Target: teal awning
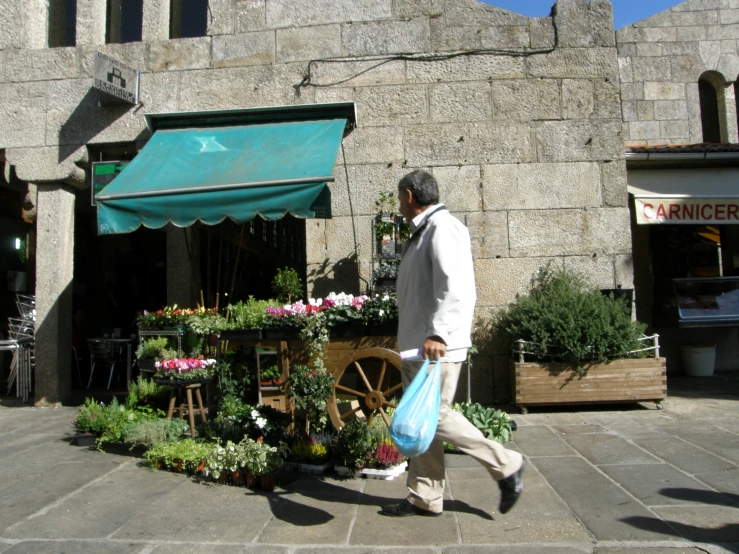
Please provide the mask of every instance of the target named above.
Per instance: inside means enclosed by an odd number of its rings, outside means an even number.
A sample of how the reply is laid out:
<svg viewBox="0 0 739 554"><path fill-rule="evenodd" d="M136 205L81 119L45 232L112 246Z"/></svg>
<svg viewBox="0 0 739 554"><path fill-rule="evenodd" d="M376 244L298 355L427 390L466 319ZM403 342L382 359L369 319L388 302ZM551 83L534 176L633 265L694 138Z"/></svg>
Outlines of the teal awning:
<svg viewBox="0 0 739 554"><path fill-rule="evenodd" d="M143 149L119 175L96 198L98 205L98 234L128 233L143 225L150 228L159 228L170 222L183 228L199 220L208 225L218 224L227 217L237 222L251 221L257 214L268 220L277 220L288 213L299 218L330 217L330 192L326 183L333 180L333 169L347 119L333 119L230 126L157 130Z"/></svg>

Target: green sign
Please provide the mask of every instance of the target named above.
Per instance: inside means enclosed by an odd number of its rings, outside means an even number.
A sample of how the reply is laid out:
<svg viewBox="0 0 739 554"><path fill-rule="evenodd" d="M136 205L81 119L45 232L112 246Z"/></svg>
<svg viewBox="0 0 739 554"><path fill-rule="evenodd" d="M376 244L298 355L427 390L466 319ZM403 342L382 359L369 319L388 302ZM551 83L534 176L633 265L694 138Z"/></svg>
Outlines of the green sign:
<svg viewBox="0 0 739 554"><path fill-rule="evenodd" d="M92 206L97 206L95 198L107 185L111 183L116 176L131 162L129 161L110 161L108 162L93 162L92 167L91 192L91 200Z"/></svg>

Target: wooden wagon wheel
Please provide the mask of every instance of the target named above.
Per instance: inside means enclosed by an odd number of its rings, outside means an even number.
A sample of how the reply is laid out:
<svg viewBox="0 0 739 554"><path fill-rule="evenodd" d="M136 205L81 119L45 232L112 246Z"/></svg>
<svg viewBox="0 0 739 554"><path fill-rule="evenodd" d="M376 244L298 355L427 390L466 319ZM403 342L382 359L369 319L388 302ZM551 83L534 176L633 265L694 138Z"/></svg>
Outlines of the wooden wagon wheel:
<svg viewBox="0 0 739 554"><path fill-rule="evenodd" d="M385 408L390 407L395 408L397 404L391 400L402 396L401 363L400 354L388 349L376 347L362 349L355 352L346 366L334 369L333 374L335 380L334 391L328 401L328 411L335 429L339 429L352 417L365 417L368 425L372 423L373 418L379 414L389 427L390 420ZM352 403L339 402L348 400Z"/></svg>

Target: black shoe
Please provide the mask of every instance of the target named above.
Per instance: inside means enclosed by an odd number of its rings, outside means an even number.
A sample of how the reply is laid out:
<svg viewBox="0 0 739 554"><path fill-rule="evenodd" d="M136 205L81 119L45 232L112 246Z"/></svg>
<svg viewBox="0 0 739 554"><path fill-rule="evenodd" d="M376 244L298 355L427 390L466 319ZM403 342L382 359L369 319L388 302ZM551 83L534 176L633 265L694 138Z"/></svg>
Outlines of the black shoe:
<svg viewBox="0 0 739 554"><path fill-rule="evenodd" d="M501 498L499 507L499 511L503 514L505 514L511 510L517 501L523 489L522 474L526 464L525 460L522 460L522 464L519 470L510 476L500 480L497 482L501 492Z"/></svg>
<svg viewBox="0 0 739 554"><path fill-rule="evenodd" d="M415 506L406 499L401 503L383 507L380 513L385 516L392 517L426 516L433 517L438 517L442 515L442 512L432 512Z"/></svg>

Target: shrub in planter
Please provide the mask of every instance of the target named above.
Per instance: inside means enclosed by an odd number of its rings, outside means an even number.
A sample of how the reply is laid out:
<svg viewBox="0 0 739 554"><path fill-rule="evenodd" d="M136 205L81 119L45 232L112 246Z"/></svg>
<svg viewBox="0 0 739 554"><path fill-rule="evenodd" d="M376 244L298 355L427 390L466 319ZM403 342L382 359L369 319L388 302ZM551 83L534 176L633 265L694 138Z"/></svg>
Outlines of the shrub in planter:
<svg viewBox="0 0 739 554"><path fill-rule="evenodd" d="M177 350L170 345L170 338L166 337L160 337L144 338L136 350L136 355L138 360L149 359L169 359L177 357Z"/></svg>
<svg viewBox="0 0 739 554"><path fill-rule="evenodd" d="M159 443L153 446L143 454L153 471L155 471L161 466L168 469L179 471L187 470L192 473L196 472L201 466L201 461L205 459L213 447L212 443L206 443L189 438L174 442Z"/></svg>
<svg viewBox="0 0 739 554"><path fill-rule="evenodd" d="M180 439L189 425L183 420L175 418L171 420L163 419L148 419L128 423L124 425L122 438L124 442L133 446L141 446L152 447L157 444L167 442L174 442Z"/></svg>
<svg viewBox="0 0 739 554"><path fill-rule="evenodd" d="M314 369L304 365L295 364L292 368L286 383L286 395L294 400L296 410L307 410L310 422L318 429L322 429L326 424L328 419L327 412L327 400L333 393L334 377L324 369Z"/></svg>
<svg viewBox="0 0 739 554"><path fill-rule="evenodd" d="M477 403L456 403L451 405L451 408L461 413L490 440L498 442L502 444L511 440L512 434L511 421L507 413L493 408L485 407Z"/></svg>
<svg viewBox="0 0 739 554"><path fill-rule="evenodd" d="M557 269L545 266L533 277L529 294L518 299L499 315L498 326L510 344L520 340L526 341L527 351L543 361L562 361L581 366L585 364L604 363L615 357L638 357L627 353L639 349L639 340L643 335L646 325L632 321L627 305L624 300L602 295L599 290L589 287L581 275L571 270Z"/></svg>
<svg viewBox="0 0 739 554"><path fill-rule="evenodd" d="M240 301L235 304L229 304L227 310L232 318L228 326L233 329L256 329L266 327L267 319L266 308L280 304L275 300L257 300L251 295L246 301Z"/></svg>
<svg viewBox="0 0 739 554"><path fill-rule="evenodd" d="M290 447L290 459L295 462L308 464L319 465L323 464L328 460L330 453L328 448L323 444L312 439L309 441L298 440Z"/></svg>
<svg viewBox="0 0 739 554"><path fill-rule="evenodd" d="M372 448L372 438L371 433L367 425L362 419L355 418L348 421L339 432L335 440L334 449L334 455L337 465L343 466L352 471L362 468L365 464Z"/></svg>
<svg viewBox="0 0 739 554"><path fill-rule="evenodd" d="M303 297L305 288L300 277L295 269L285 267L278 270L271 284L272 290L281 302L289 304Z"/></svg>
<svg viewBox="0 0 739 554"><path fill-rule="evenodd" d="M389 468L405 461L405 457L400 453L395 445L390 442L383 441L378 444L372 457L371 464L373 467L382 468Z"/></svg>
<svg viewBox="0 0 739 554"><path fill-rule="evenodd" d="M268 444L262 441L255 441L249 438L245 438L240 444L244 451L244 457L245 461L244 466L251 474L259 476L270 475L276 474L284 464L284 457L288 455L289 451L283 443L276 447Z"/></svg>

